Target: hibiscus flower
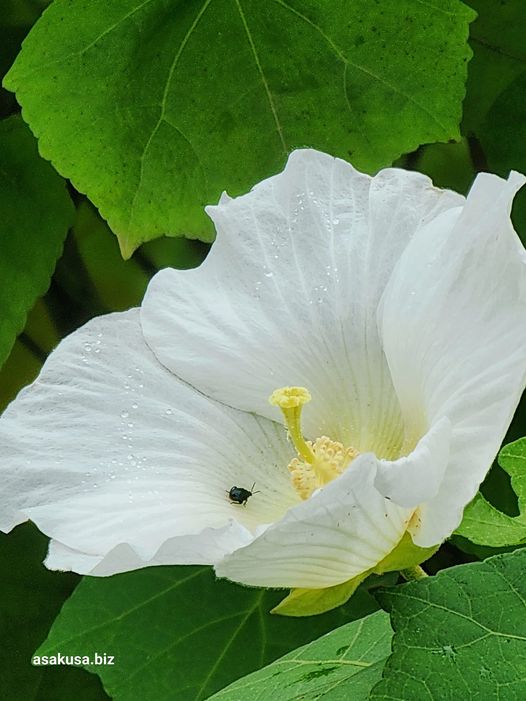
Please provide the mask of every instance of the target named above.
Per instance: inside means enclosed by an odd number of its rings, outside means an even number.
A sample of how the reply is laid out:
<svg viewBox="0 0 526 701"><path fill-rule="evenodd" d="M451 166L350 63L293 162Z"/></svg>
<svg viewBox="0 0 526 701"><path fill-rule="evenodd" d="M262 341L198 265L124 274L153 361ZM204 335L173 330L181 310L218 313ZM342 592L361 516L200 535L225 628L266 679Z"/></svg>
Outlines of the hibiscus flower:
<svg viewBox="0 0 526 701"><path fill-rule="evenodd" d="M324 590L360 581L370 572L401 568L425 559L460 523L464 507L474 496L501 443L526 382L526 256L510 222L511 201L525 178L514 172L507 181L486 173L478 176L468 197L435 188L425 175L385 168L371 179L343 161L311 150L293 152L283 172L262 182L247 194L206 209L217 228L217 239L204 263L197 270L162 270L151 281L141 308L96 318L62 341L49 357L36 381L18 395L0 420L1 496L0 527L6 531L29 518L51 538L46 566L90 575L108 575L150 565L211 563L219 576L249 585Z"/></svg>

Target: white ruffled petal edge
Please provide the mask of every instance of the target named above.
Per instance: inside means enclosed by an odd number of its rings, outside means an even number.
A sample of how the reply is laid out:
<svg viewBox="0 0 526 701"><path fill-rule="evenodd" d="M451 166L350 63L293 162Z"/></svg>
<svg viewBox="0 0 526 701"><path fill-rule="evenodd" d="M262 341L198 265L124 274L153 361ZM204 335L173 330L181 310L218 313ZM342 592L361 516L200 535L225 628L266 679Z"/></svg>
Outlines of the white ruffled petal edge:
<svg viewBox="0 0 526 701"><path fill-rule="evenodd" d="M203 265L193 271L163 270L151 280L141 310L141 321L147 341L163 365L211 397L235 407L279 421L279 416L266 400L277 387L291 385L306 386L314 398L302 415L305 435L313 440L323 434L357 449L391 459L398 454L404 433L400 410L380 342L376 317L378 303L398 259L417 229L441 212L463 205L463 196L435 188L425 175L396 169L383 169L373 178L356 171L349 163L312 150L293 151L283 172L258 184L250 193L234 199L223 198L218 206L206 208L217 228L217 239Z"/></svg>
<svg viewBox="0 0 526 701"><path fill-rule="evenodd" d="M68 571L95 576L108 576L149 566L170 565L210 565L221 561L225 555L234 549L249 544L254 538L253 534L236 521L231 521L223 528L207 528L197 535L180 536L166 540L151 557L144 556L128 543L120 543L103 555L91 555L70 548L55 540L50 540L48 553L44 564L50 569L55 570Z"/></svg>

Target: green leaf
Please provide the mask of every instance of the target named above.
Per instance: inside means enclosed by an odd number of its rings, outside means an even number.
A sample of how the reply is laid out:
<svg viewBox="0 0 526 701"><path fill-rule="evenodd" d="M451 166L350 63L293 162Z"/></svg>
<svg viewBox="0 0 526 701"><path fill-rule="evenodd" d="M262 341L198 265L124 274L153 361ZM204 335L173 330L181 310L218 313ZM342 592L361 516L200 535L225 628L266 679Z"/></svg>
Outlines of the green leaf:
<svg viewBox="0 0 526 701"><path fill-rule="evenodd" d="M0 366L5 361L18 333L23 329L27 314L39 296L46 291L69 227L73 220L74 210L63 181L53 170L50 165L39 158L36 142L25 125L16 117L0 122L0 277L2 283L0 290Z"/></svg>
<svg viewBox="0 0 526 701"><path fill-rule="evenodd" d="M466 99L464 105L463 132L477 136L481 149L477 157L479 169L493 171L506 178L511 169L526 172L526 44L524 40L524 28L526 24L526 5L523 0L501 0L497 9L493 0L471 0L469 4L480 14L471 27L471 43L475 55L470 63ZM513 211L513 219L522 240L526 242L526 188L516 196Z"/></svg>
<svg viewBox="0 0 526 701"><path fill-rule="evenodd" d="M371 574L383 575L390 572L411 569L428 559L437 551L439 546L424 548L414 545L410 535L407 531L401 540L393 550L381 561L374 567L341 584L323 589L308 589L300 588L292 589L289 594L271 612L288 616L310 616L325 612L344 604L355 592L361 583Z"/></svg>
<svg viewBox="0 0 526 701"><path fill-rule="evenodd" d="M82 202L77 209L77 217L73 230L76 246L83 265L96 291L100 304L108 311L124 310L134 306L140 306L149 279L159 268L168 267L183 269L195 267L202 263L208 248L201 242L184 239L172 239L162 238L148 243L129 261L123 261L116 242L105 223L87 202Z"/></svg>
<svg viewBox="0 0 526 701"><path fill-rule="evenodd" d="M2 701L102 701L107 698L102 689L99 681L80 669L65 667L32 667L31 660L35 647L43 640L64 599L69 595L80 578L75 575L47 571L42 563L47 547L47 539L28 523L8 535L0 533L0 578L2 595L0 599L0 664L1 676L0 687Z"/></svg>
<svg viewBox="0 0 526 701"><path fill-rule="evenodd" d="M397 156L425 142L457 140L467 63L471 53L467 44L468 24L475 14L459 0L443 0L439 3L402 0L382 6L369 0L214 0L55 0L32 30L4 85L17 94L24 117L40 140L41 153L95 203L119 238L122 253L127 258L140 243L162 234L211 240L213 232L202 206L216 202L223 188L235 196L283 167L287 154L296 147L314 147L351 160L357 167L370 171L392 162Z"/></svg>
<svg viewBox="0 0 526 701"><path fill-rule="evenodd" d="M501 93L526 69L526 43L524 39L524 28L526 20L526 7L523 0L504 0L496 6L494 0L469 0L469 4L478 14L478 18L471 26L470 41L474 54L469 66L463 125L465 131L478 134L488 113Z"/></svg>
<svg viewBox="0 0 526 701"><path fill-rule="evenodd" d="M338 607L347 602L355 592L359 586L369 575L371 571L366 571L343 583L330 587L319 589L295 588L276 606L272 609L271 613L282 615L299 617L317 615Z"/></svg>
<svg viewBox="0 0 526 701"><path fill-rule="evenodd" d="M321 698L325 701L366 701L373 686L380 678L385 661L390 653L392 631L387 613L379 611L365 618L340 627L317 640L288 654L264 668L238 681L211 697L215 701L282 701L316 701Z"/></svg>
<svg viewBox="0 0 526 701"><path fill-rule="evenodd" d="M0 45L2 49L0 53L0 79L5 75L13 62L20 49L21 43L31 27L38 18L44 8L49 4L50 0L2 0L0 18ZM7 116L16 109L16 102L13 96L0 87L0 117Z"/></svg>
<svg viewBox="0 0 526 701"><path fill-rule="evenodd" d="M35 380L47 355L59 343L60 338L50 316L47 308L42 299L39 299L29 313L24 331L18 338L0 371L0 414L16 396L21 389Z"/></svg>
<svg viewBox="0 0 526 701"><path fill-rule="evenodd" d="M304 621L267 614L279 599L280 593L239 587L223 580L217 581L208 567L156 567L106 578L85 578L66 603L37 655L50 655L54 653L92 655L103 652L115 656L115 666L91 666L86 668L100 676L107 691L114 701L157 701L176 699L180 701L199 701L243 675L247 674L291 650L352 619L366 615L377 609L377 603L364 591L358 592L349 604L331 613Z"/></svg>
<svg viewBox="0 0 526 701"><path fill-rule="evenodd" d="M502 468L510 475L512 487L518 498L519 515L513 517L503 513L490 504L480 492L474 499L465 509L463 520L455 533L466 538L475 544L493 547L501 547L526 543L526 438L522 438L502 448L498 460Z"/></svg>
<svg viewBox="0 0 526 701"><path fill-rule="evenodd" d="M526 580L524 576L526 565L526 551L498 555L484 562L458 566L439 572L436 576L377 593L381 603L390 613L394 630L393 653L385 665L382 679L370 694L371 701L456 701L462 699L479 699L483 701L520 701L526 697Z"/></svg>
<svg viewBox="0 0 526 701"><path fill-rule="evenodd" d="M119 311L140 305L150 277L135 260L123 261L118 249L117 242L111 236L105 222L98 217L96 211L86 202L82 202L77 210L77 217L73 230L76 246L83 265L95 289L99 303L108 311Z"/></svg>

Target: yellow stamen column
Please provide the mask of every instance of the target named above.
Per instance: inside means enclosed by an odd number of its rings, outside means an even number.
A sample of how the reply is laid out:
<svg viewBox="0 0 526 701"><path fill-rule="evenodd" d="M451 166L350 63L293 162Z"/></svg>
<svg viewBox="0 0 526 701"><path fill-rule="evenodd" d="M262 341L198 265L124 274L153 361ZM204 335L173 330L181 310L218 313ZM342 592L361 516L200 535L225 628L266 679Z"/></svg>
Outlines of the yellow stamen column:
<svg viewBox="0 0 526 701"><path fill-rule="evenodd" d="M315 490L321 488L343 472L349 464L359 453L353 448L346 448L340 443L325 436L318 437L313 443L304 439L301 429L301 414L303 406L312 399L308 390L302 387L284 387L274 391L268 401L282 410L291 440L298 454L298 458L294 458L288 465L291 476L292 483L299 495L304 499L308 499Z"/></svg>

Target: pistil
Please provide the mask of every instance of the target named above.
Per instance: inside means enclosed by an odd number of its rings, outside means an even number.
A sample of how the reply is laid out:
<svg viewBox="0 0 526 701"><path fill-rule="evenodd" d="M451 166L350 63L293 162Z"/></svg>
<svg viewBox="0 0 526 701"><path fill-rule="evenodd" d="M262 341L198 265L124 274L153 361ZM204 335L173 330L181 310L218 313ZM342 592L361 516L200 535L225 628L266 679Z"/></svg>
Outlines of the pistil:
<svg viewBox="0 0 526 701"><path fill-rule="evenodd" d="M341 474L359 453L352 447L346 448L339 442L324 436L319 437L313 442L304 439L301 429L301 414L303 405L311 400L311 396L307 389L300 387L284 387L274 391L269 399L271 404L279 407L283 413L290 438L298 454L298 458L293 458L288 466L293 486L303 499L309 498L314 491L324 486Z"/></svg>

